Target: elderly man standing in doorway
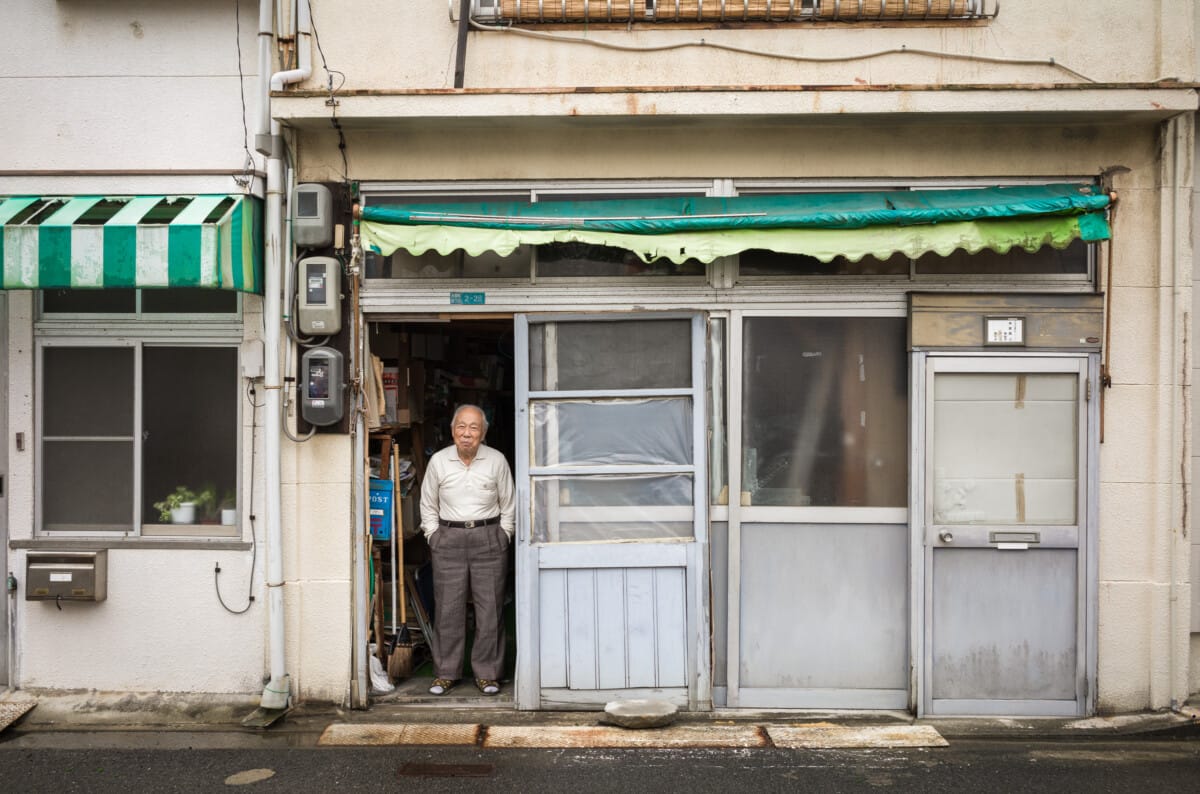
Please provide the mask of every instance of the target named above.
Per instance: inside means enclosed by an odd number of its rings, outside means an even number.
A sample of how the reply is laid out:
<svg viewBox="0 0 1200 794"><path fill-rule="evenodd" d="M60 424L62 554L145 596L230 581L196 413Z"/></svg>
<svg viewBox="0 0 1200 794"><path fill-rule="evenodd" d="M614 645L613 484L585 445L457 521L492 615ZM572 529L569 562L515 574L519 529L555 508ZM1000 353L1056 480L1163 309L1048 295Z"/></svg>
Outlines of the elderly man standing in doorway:
<svg viewBox="0 0 1200 794"><path fill-rule="evenodd" d="M483 411L476 405L461 405L450 422L454 444L434 454L427 465L421 493L421 524L432 553L435 608L435 634L432 648L436 678L429 691L438 696L450 690L462 675L466 633L466 602L469 591L474 605L475 625L471 662L477 686L484 694L497 695L503 671L505 648L503 612L509 549L515 527L514 484L509 465L501 453L483 444L489 426Z"/></svg>

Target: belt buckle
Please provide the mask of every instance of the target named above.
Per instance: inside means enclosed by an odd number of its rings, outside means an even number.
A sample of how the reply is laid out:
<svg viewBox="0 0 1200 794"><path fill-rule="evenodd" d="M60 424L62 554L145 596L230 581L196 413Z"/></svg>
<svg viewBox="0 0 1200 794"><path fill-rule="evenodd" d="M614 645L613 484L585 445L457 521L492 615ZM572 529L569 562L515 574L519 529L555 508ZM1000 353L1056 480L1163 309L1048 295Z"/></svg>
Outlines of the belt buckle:
<svg viewBox="0 0 1200 794"><path fill-rule="evenodd" d="M464 524L464 528L474 528L478 525L482 525L483 522L474 520L468 520L463 522Z"/></svg>

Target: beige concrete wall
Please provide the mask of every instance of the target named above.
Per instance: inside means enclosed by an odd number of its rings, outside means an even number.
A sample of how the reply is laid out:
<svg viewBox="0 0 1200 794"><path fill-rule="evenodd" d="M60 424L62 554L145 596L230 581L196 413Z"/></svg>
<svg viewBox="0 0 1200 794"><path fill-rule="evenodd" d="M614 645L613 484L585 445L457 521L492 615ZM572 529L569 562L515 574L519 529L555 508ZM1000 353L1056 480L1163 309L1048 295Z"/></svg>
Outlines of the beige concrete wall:
<svg viewBox="0 0 1200 794"><path fill-rule="evenodd" d="M347 702L351 675L353 518L351 445L348 435L320 434L299 445L285 440L282 445L281 476L287 658L295 694L302 700Z"/></svg>
<svg viewBox="0 0 1200 794"><path fill-rule="evenodd" d="M1155 125L1134 126L1113 124L887 125L874 120L837 126L792 122L728 124L643 119L621 123L587 120L550 122L538 126L498 121L485 127L434 124L391 131L346 131L346 151L353 180L648 179L697 177L786 178L880 178L899 179L1052 177L1094 175L1102 165L1123 164L1135 170L1122 183L1138 190L1154 189ZM322 131L301 137L298 176L303 180L339 179L342 167L336 136ZM1152 260L1143 259L1127 265L1140 270L1151 267Z"/></svg>
<svg viewBox="0 0 1200 794"><path fill-rule="evenodd" d="M470 32L466 50L466 88L577 86L747 85L1030 84L1061 82L1148 82L1166 78L1194 80L1196 67L1192 33L1195 17L1189 0L1130 3L1125 0L1003 0L998 18L962 24L804 24L715 28L692 25L644 24L632 26L536 26L536 32L550 38L534 39L500 31ZM345 73L347 89L453 88L457 24L449 19L446 3L394 3L383 0L348 0L313 4L313 14L329 68ZM317 55L310 87L325 86L326 77ZM741 48L743 52L722 51L713 45ZM867 56L905 48L908 53Z"/></svg>
<svg viewBox="0 0 1200 794"><path fill-rule="evenodd" d="M1190 510L1191 520L1186 528L1190 533L1191 547L1190 582L1192 586L1190 625L1191 630L1189 679L1188 688L1191 693L1200 692L1200 585L1200 520L1196 519L1196 510ZM1193 389L1191 405L1191 414L1193 418L1192 447L1192 471L1200 471L1200 431L1195 422L1195 417L1200 416L1200 397ZM1200 317L1200 274L1193 270L1192 311L1192 351L1196 349L1196 318ZM1200 191L1194 188L1192 192L1192 241L1200 240ZM1200 367L1193 356L1192 383L1200 382ZM1200 19L1200 4L1196 4L1196 17ZM1193 163L1200 162L1200 156L1194 156ZM1200 141L1196 149L1200 153Z"/></svg>
<svg viewBox="0 0 1200 794"><path fill-rule="evenodd" d="M255 94L257 31L256 2L240 1L240 40L235 29L233 7L126 0L98 3L80 0L46 3L35 0L6 0L0 7L0 29L7 31L5 47L0 50L1 92L9 112L0 115L0 141L4 141L4 170L102 169L107 171L165 169L240 169L245 157L242 118L243 91L250 115L260 106ZM116 193L111 182L96 188ZM0 184L0 194L13 190Z"/></svg>

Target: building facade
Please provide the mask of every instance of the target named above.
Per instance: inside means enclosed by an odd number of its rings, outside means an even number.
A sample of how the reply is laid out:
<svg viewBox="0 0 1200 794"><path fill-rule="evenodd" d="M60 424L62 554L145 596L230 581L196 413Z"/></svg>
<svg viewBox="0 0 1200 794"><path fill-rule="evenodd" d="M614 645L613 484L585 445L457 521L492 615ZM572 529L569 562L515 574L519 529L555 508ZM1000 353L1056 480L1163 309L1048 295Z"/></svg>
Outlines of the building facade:
<svg viewBox="0 0 1200 794"><path fill-rule="evenodd" d="M512 564L512 703L520 709L585 708L622 696L654 694L689 708L902 708L921 714L1077 715L1176 707L1200 686L1191 527L1191 342L1197 10L1180 0L1130 14L1126 3L939 2L629 4L481 2L409 8L364 0L346 3L145 14L131 6L46 11L18 3L32 53L10 88L42 112L9 122L16 160L0 184L14 217L5 220L8 570L24 580L9 597L9 681L23 687L250 693L268 693L369 706L368 636L376 629L371 546L368 510L368 475L411 466L448 441L448 414L458 402L481 404L516 477L520 505ZM262 212L262 277L219 292L240 295L234 311L153 313L154 283L140 287L133 313L82 311L107 290L59 292L7 279L13 241L58 224L83 237L90 196L226 196ZM74 371L100 367L93 345L130 370L130 420L112 432L92 432L68 394ZM30 564L104 550L109 594L99 604L27 599ZM57 495L65 480L107 494L94 445L117 444L111 460L131 455L132 518L79 526L91 510ZM204 459L232 460L235 483L202 466L160 478L152 440L158 416L172 432L234 439ZM170 525L152 507L176 483L234 491L235 525ZM341 275L341 330L298 332L316 273ZM312 355L343 354L346 401L332 418L314 407ZM81 674L53 663L66 631L106 660ZM125 119L72 135L116 95L140 97ZM183 45L164 74L165 43L188 44L193 25L208 25L230 52ZM227 350L200 386L182 388L200 366L171 348ZM401 384L379 404L367 399L374 359ZM186 649L218 641L225 661L201 670ZM88 52L66 77L45 42ZM63 198L40 215L9 203L28 196ZM422 575L420 537L403 544L414 574ZM276 36L254 65L254 25ZM155 650L136 668L123 655L144 645ZM198 223L224 236L216 206ZM111 43L125 41L115 78Z"/></svg>

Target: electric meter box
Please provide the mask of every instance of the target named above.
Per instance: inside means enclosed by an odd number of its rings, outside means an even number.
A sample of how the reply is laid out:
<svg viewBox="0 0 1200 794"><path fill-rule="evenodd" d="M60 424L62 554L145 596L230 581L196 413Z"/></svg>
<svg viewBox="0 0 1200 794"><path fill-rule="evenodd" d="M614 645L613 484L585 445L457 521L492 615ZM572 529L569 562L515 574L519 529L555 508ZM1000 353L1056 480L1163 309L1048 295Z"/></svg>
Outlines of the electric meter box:
<svg viewBox="0 0 1200 794"><path fill-rule="evenodd" d="M292 199L292 241L299 248L320 248L330 246L333 241L333 199L331 190L326 186L318 184L301 184L294 189Z"/></svg>
<svg viewBox="0 0 1200 794"><path fill-rule="evenodd" d="M107 600L107 549L89 552L28 551L26 559L26 601L78 601L97 602Z"/></svg>
<svg viewBox="0 0 1200 794"><path fill-rule="evenodd" d="M341 330L340 284L341 264L336 258L320 256L301 259L298 264L298 290L297 323L301 333L324 336L334 335Z"/></svg>
<svg viewBox="0 0 1200 794"><path fill-rule="evenodd" d="M301 416L311 425L326 426L338 423L344 414L345 406L344 367L344 356L340 351L329 347L316 347L306 351L301 358L300 388Z"/></svg>

